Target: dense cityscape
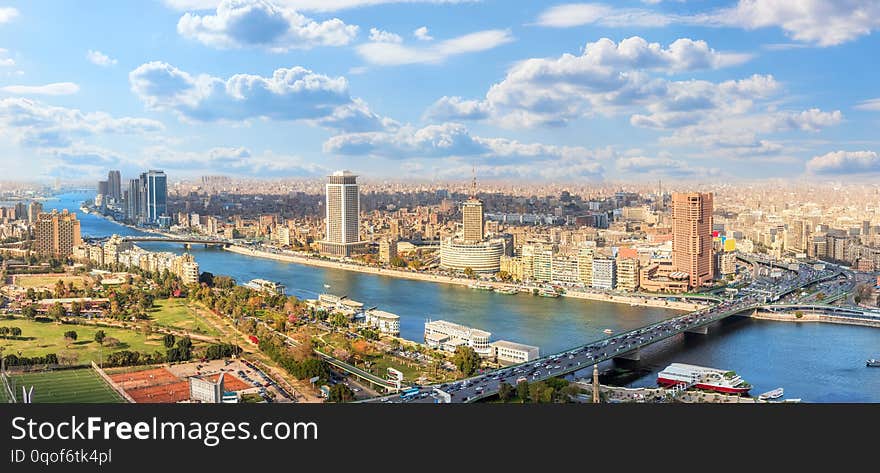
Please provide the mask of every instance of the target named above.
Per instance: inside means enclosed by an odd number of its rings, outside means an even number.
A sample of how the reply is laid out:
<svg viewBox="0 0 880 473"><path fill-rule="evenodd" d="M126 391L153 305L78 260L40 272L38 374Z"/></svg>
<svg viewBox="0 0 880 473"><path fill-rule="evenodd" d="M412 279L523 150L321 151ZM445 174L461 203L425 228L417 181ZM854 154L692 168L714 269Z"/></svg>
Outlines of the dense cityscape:
<svg viewBox="0 0 880 473"><path fill-rule="evenodd" d="M4 372L8 374L4 397L21 400L14 386L48 367L89 364L111 388L95 399L134 402L311 402L319 401L472 402L485 399L540 402L779 402L783 387L756 395L747 381L730 370L674 362L656 375L656 386L627 387L626 373L638 373L641 354L650 345L677 337L710 336L729 315L792 323L816 322L880 328L880 206L876 187L826 183L826 192L799 192L796 186L752 184L688 187L676 184L583 187L482 185L475 174L468 182L433 185L418 183L360 184L357 174L343 169L324 178L252 187L252 183L208 175L195 182L170 178L162 170L149 170L123 182L120 171L113 170L90 190L27 187L4 191L2 211L4 310L13 325L4 328ZM223 258L219 253L299 267L312 267L467 288L475 298L485 294L534 299L552 313L556 298L664 311L658 320L621 331L609 328L575 345L541 346L531 339L499 340L489 327L434 317L432 309L400 315L385 309L392 301L379 298L359 301L325 283L321 293L307 294L267 275L243 281L199 264L199 257ZM26 335L45 331L40 320L54 321L63 344L47 352L19 342ZM70 347L84 329L96 342L89 350ZM422 334L412 337L413 316L425 318ZM132 376L129 366L143 366L145 375ZM167 352L147 348L160 340ZM220 366L206 361L230 356Z"/></svg>

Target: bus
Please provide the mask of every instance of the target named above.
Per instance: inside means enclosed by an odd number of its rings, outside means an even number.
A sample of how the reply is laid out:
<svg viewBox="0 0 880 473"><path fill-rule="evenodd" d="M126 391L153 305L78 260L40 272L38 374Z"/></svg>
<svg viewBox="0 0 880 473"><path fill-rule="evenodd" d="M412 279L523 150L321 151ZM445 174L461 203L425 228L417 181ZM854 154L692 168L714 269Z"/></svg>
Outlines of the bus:
<svg viewBox="0 0 880 473"><path fill-rule="evenodd" d="M406 398L413 397L419 394L420 390L421 389L413 387L405 390L400 394L400 398Z"/></svg>

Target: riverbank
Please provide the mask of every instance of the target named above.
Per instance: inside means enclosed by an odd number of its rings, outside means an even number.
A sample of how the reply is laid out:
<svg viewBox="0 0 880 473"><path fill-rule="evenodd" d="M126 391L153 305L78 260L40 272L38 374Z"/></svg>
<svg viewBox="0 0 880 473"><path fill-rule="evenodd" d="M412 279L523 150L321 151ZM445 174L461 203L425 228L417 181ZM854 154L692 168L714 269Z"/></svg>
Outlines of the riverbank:
<svg viewBox="0 0 880 473"><path fill-rule="evenodd" d="M463 286L469 286L478 281L471 279L436 275L417 272L373 267L286 253L274 253L236 245L231 245L223 248L228 251L243 255L299 264L398 278ZM704 306L695 303L680 301L669 301L665 299L653 299L642 296L633 296L577 291L567 291L561 296L566 297L647 307L686 311L696 310ZM480 284L488 285L494 288L508 288L510 284L488 281L480 281Z"/></svg>
<svg viewBox="0 0 880 473"><path fill-rule="evenodd" d="M809 312L804 311L799 319L794 313L783 314L771 312L759 311L755 311L749 316L756 319L789 322L818 322L839 324L846 325L853 325L869 327L880 328L880 319L874 320L870 320L851 317L838 316Z"/></svg>

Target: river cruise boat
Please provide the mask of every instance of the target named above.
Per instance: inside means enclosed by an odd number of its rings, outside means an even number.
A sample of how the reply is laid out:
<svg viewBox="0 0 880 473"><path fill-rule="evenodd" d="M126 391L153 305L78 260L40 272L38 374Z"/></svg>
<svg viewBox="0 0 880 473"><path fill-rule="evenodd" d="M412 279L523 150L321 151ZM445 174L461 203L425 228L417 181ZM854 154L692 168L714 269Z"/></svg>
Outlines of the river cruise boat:
<svg viewBox="0 0 880 473"><path fill-rule="evenodd" d="M484 291L492 291L495 289L492 285L480 283L473 283L475 284L470 284L468 287L472 289Z"/></svg>
<svg viewBox="0 0 880 473"><path fill-rule="evenodd" d="M673 363L658 374L658 384L665 386L674 386L683 385L700 389L728 394L746 394L751 389L751 385L745 381L733 371L712 368L680 363Z"/></svg>
<svg viewBox="0 0 880 473"><path fill-rule="evenodd" d="M514 287L502 287L498 288L495 288L494 292L501 294L510 295L516 294L520 291Z"/></svg>

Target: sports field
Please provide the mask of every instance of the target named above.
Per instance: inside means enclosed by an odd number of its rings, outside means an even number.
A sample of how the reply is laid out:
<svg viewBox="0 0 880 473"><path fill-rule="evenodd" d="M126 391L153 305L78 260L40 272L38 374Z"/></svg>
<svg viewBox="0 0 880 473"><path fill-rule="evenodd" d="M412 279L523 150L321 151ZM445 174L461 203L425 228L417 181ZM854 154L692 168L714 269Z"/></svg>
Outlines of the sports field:
<svg viewBox="0 0 880 473"><path fill-rule="evenodd" d="M42 275L14 275L14 284L20 287L29 288L54 289L56 283L60 280L66 285L72 282L76 288L81 289L85 286L85 281L83 277L79 276L55 275L44 274Z"/></svg>
<svg viewBox="0 0 880 473"><path fill-rule="evenodd" d="M14 385L16 396L20 402L22 397L21 392L21 386L28 388L33 385L33 402L38 403L119 403L124 401L92 368L77 369L39 372L20 374L8 373L10 380Z"/></svg>
<svg viewBox="0 0 880 473"><path fill-rule="evenodd" d="M157 351L164 351L161 334L152 334L148 336L133 330L82 325L60 324L49 321L40 321L18 318L13 319L0 319L0 326L15 327L21 328L23 334L18 338L0 338L0 346L5 347L4 354L21 352L21 356L43 356L50 353L76 355L76 363L83 364L92 361L99 363L103 353L103 358L113 351L128 350L151 353ZM107 336L120 340L116 347L103 346L94 340L95 333L99 330L103 330ZM64 332L73 330L78 336L76 341L69 341L64 338Z"/></svg>
<svg viewBox="0 0 880 473"><path fill-rule="evenodd" d="M188 307L186 299L157 299L154 303L154 307L148 311L149 316L157 325L213 336L219 336L220 334L214 327L207 323L193 310Z"/></svg>

